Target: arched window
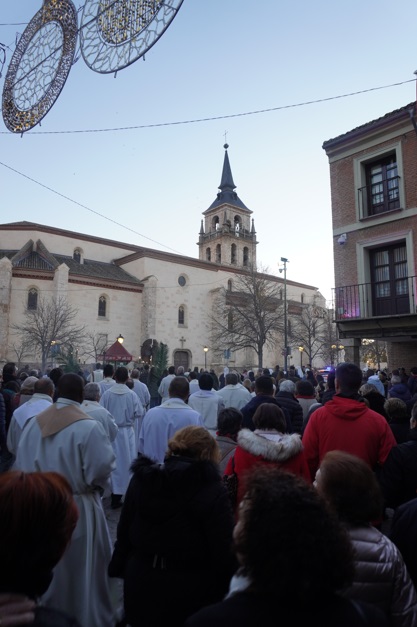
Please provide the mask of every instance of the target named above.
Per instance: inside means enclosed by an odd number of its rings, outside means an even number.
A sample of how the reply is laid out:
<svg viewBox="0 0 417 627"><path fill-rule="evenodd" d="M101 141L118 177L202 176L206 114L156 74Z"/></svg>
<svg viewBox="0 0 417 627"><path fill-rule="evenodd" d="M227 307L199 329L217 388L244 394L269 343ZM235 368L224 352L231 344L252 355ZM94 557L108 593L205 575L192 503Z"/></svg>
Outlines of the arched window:
<svg viewBox="0 0 417 627"><path fill-rule="evenodd" d="M229 279L227 283L227 288L230 293L232 291L233 283L231 279Z"/></svg>
<svg viewBox="0 0 417 627"><path fill-rule="evenodd" d="M38 300L38 291L37 289L33 287L28 290L27 305L27 309L32 311L36 311L37 310Z"/></svg>
<svg viewBox="0 0 417 627"><path fill-rule="evenodd" d="M279 291L279 296L282 301L283 298L283 291L281 288Z"/></svg>
<svg viewBox="0 0 417 627"><path fill-rule="evenodd" d="M208 248L206 250L206 259L207 261L211 261L211 250L212 249Z"/></svg>
<svg viewBox="0 0 417 627"><path fill-rule="evenodd" d="M178 325L184 325L185 323L185 311L184 306L180 306L178 310Z"/></svg>
<svg viewBox="0 0 417 627"><path fill-rule="evenodd" d="M219 243L216 247L216 261L217 263L221 263L221 246Z"/></svg>
<svg viewBox="0 0 417 627"><path fill-rule="evenodd" d="M75 248L73 254L73 259L78 263L82 263L82 253L81 249L77 248Z"/></svg>
<svg viewBox="0 0 417 627"><path fill-rule="evenodd" d="M248 247L244 247L243 252L243 264L244 266L248 266L249 264L249 251Z"/></svg>
<svg viewBox="0 0 417 627"><path fill-rule="evenodd" d="M106 296L102 295L99 299L98 304L98 316L101 317L106 317L107 311L107 300Z"/></svg>
<svg viewBox="0 0 417 627"><path fill-rule="evenodd" d="M232 264L236 264L237 262L237 249L236 244L232 244L231 247L231 262Z"/></svg>
<svg viewBox="0 0 417 627"><path fill-rule="evenodd" d="M217 230L218 230L220 225L219 224L219 218L218 216L214 216L212 220L212 229L216 231Z"/></svg>
<svg viewBox="0 0 417 627"><path fill-rule="evenodd" d="M301 295L301 303L304 303L305 294L303 292Z"/></svg>

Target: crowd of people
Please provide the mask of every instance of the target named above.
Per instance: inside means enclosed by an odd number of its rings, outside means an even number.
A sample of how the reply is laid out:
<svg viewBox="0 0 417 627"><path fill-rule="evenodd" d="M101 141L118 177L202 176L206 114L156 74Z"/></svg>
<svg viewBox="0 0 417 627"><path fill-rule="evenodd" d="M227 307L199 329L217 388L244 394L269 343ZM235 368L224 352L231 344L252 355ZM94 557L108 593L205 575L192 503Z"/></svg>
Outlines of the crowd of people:
<svg viewBox="0 0 417 627"><path fill-rule="evenodd" d="M36 370L19 371L11 361L3 366L0 394L0 555L0 626L33 624L39 627L162 627L192 627L233 624L290 625L303 621L342 627L416 627L417 621L417 367L389 372L363 371L354 363L342 363L324 375L310 366L284 372L278 367L244 371L185 370L171 365L160 378L148 363L141 368L96 364L90 373L65 373L58 367L43 375ZM116 541L112 543L102 503L106 496L119 517ZM123 607L119 602L119 581L123 581Z"/></svg>

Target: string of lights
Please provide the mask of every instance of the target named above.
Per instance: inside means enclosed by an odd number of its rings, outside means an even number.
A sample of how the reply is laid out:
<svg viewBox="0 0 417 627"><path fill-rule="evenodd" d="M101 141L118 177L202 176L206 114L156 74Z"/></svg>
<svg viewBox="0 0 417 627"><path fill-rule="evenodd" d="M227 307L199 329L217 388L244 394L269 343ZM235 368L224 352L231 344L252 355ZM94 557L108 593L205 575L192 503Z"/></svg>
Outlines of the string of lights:
<svg viewBox="0 0 417 627"><path fill-rule="evenodd" d="M303 107L355 96L376 91L400 86L412 82L416 82L416 78L406 80L386 85L373 87L362 90L347 93L323 98L285 105L281 105L269 108L237 113L178 121L171 121L122 127L91 129L58 130L56 131L35 131L28 133L29 136L36 135L74 134L87 133L98 133L128 131L171 126L201 123L235 118L263 114L294 108ZM10 135L10 133L2 130L0 134L5 134Z"/></svg>

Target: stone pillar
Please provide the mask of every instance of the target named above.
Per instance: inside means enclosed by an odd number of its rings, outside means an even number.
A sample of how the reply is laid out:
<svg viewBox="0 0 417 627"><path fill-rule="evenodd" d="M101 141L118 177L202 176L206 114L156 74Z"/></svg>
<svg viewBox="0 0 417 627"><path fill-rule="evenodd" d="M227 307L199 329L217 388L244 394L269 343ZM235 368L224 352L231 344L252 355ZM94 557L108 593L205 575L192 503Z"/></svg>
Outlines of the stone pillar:
<svg viewBox="0 0 417 627"><path fill-rule="evenodd" d="M355 363L359 368L361 364L360 357L360 353L359 349L361 345L361 340L354 338L347 338L340 341L344 347L344 362Z"/></svg>
<svg viewBox="0 0 417 627"><path fill-rule="evenodd" d="M54 296L56 299L61 298L67 298L68 293L68 289L69 267L63 262L55 271L53 282L54 290Z"/></svg>

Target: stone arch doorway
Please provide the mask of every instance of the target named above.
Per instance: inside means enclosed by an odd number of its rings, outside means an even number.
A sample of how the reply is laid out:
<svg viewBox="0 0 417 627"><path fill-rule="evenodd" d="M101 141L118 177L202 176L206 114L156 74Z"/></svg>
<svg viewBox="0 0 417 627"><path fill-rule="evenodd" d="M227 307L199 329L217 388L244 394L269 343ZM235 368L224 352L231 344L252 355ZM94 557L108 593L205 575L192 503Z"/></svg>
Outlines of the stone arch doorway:
<svg viewBox="0 0 417 627"><path fill-rule="evenodd" d="M188 351L184 350L177 350L174 354L174 366L176 370L179 366L183 366L185 371L189 371L190 356Z"/></svg>

